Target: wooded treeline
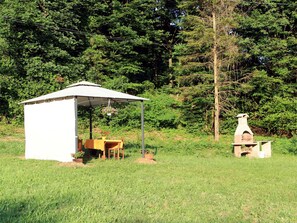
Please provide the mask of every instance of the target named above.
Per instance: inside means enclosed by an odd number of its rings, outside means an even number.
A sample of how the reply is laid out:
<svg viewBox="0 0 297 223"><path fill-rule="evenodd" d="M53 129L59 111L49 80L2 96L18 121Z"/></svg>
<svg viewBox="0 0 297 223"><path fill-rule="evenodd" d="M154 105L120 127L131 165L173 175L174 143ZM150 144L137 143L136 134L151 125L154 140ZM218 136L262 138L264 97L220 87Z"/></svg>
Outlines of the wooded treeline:
<svg viewBox="0 0 297 223"><path fill-rule="evenodd" d="M220 132L232 132L236 124L235 116L239 113L248 113L250 117L249 123L258 132L291 136L297 130L297 108L296 91L297 69L297 43L296 34L297 2L289 0L262 0L258 1L242 0L114 0L97 1L93 0L75 0L71 1L59 0L1 0L0 8L0 115L10 120L22 119L23 107L18 102L61 89L72 83L83 80L99 83L104 87L150 98L146 106L146 124L159 128L166 127L175 128L181 126L193 131L214 132L216 117L220 120ZM113 125L137 126L139 122L138 105L130 104L115 115L109 123Z"/></svg>

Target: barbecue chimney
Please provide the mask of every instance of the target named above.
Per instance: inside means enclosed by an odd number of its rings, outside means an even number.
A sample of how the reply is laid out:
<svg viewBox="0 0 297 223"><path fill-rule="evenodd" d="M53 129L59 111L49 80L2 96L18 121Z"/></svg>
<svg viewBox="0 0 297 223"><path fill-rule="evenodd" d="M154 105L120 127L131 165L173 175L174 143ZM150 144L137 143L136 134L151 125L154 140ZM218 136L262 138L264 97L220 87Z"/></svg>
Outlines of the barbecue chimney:
<svg viewBox="0 0 297 223"><path fill-rule="evenodd" d="M253 141L253 133L249 127L247 122L247 118L250 117L246 114L239 114L236 116L238 119L238 125L235 132L234 137L234 143L252 143Z"/></svg>

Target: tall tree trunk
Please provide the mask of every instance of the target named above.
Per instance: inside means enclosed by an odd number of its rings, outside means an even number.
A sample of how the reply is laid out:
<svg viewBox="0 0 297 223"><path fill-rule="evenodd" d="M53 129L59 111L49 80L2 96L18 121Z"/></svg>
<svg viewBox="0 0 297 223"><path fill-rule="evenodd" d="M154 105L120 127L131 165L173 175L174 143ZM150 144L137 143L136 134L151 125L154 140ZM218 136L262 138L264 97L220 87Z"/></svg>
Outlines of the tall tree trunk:
<svg viewBox="0 0 297 223"><path fill-rule="evenodd" d="M214 107L215 111L214 118L214 131L215 141L219 141L219 112L220 114L219 107L219 85L218 70L219 72L217 57L217 39L216 20L216 16L215 12L212 12L213 24L213 42L214 40L213 49L213 64L214 82L214 95L215 103Z"/></svg>
<svg viewBox="0 0 297 223"><path fill-rule="evenodd" d="M171 44L168 48L169 55L168 64L169 68L172 68L173 64L172 57L173 59L172 51L172 47Z"/></svg>

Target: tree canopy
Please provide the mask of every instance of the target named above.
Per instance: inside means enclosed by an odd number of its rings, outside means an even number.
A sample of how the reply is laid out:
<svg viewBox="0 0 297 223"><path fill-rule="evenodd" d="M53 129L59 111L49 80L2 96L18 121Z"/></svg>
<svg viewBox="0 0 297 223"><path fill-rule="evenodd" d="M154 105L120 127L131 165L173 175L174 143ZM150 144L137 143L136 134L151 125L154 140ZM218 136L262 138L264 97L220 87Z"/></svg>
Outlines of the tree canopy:
<svg viewBox="0 0 297 223"><path fill-rule="evenodd" d="M58 0L49 1L43 0L1 0L0 8L0 117L6 117L9 121L22 120L22 109L20 101L58 90L71 83L81 80L93 81L106 87L134 94L143 94L154 99L148 106L149 116L148 123L158 128L175 128L182 125L192 131L214 132L214 118L219 116L221 124L221 133L234 131L235 120L234 116L238 113L249 113L252 125L262 132L273 134L288 135L296 134L297 117L296 82L297 78L296 35L297 2L288 0L264 0L258 1L240 0L236 1L214 0L108 0L104 1L86 0L76 0L72 1ZM124 112L110 123L116 125L125 122L132 127L138 117ZM218 86L219 113L215 114L215 86ZM218 84L214 83L214 72L217 66ZM214 51L218 56L214 67ZM215 17L216 29L212 28Z"/></svg>

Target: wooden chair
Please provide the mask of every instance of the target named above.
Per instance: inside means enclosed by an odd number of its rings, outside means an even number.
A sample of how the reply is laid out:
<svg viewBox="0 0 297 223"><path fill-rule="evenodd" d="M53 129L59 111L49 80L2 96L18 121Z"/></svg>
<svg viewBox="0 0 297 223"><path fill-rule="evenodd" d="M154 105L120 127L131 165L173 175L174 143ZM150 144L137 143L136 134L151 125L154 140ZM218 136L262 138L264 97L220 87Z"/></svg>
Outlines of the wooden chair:
<svg viewBox="0 0 297 223"><path fill-rule="evenodd" d="M120 159L120 157L121 155L123 160L124 158L124 151L123 140L121 140L121 142L116 143L116 145L108 147L107 149L108 151L108 159L110 159L111 155L115 158Z"/></svg>
<svg viewBox="0 0 297 223"><path fill-rule="evenodd" d="M78 147L77 150L80 151L82 151L82 146L83 144L82 139L78 139L78 145L77 143Z"/></svg>
<svg viewBox="0 0 297 223"><path fill-rule="evenodd" d="M122 140L119 147L118 154L118 158L119 158L121 154L122 158L123 160L125 156L124 151L124 141L122 138Z"/></svg>

